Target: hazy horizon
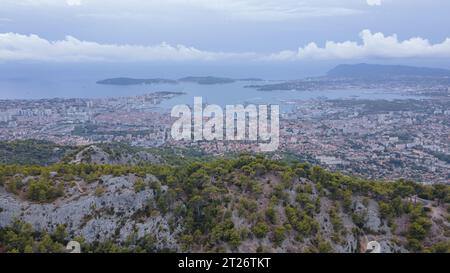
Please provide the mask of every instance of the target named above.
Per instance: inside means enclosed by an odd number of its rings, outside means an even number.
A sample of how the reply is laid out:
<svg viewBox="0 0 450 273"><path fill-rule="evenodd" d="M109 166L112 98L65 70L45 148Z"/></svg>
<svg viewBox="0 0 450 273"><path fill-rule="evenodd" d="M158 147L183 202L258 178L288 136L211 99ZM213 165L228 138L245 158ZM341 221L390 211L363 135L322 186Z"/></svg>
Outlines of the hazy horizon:
<svg viewBox="0 0 450 273"><path fill-rule="evenodd" d="M380 64L395 64L445 68L450 69L450 36L446 28L439 26L450 25L450 19L446 12L450 7L449 1L366 0L318 1L269 0L189 1L178 0L162 1L158 0L141 2L134 0L125 3L115 0L3 0L0 14L0 81L8 81L18 79L26 80L52 78L64 79L116 77L120 76L153 78L158 77L174 78L192 75L202 76L206 75L232 77L253 77L284 80L323 75L330 69L339 64L371 63Z"/></svg>

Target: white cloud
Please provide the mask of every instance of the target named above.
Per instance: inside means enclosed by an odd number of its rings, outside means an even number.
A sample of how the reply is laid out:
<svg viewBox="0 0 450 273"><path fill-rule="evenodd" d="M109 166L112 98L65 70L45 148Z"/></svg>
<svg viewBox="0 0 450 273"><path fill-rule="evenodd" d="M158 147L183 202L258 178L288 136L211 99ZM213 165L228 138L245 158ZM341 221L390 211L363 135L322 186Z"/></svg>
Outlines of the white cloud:
<svg viewBox="0 0 450 273"><path fill-rule="evenodd" d="M83 3L82 2L81 0L68 0L66 1L67 5L72 6L79 6Z"/></svg>
<svg viewBox="0 0 450 273"><path fill-rule="evenodd" d="M380 6L382 4L382 0L367 0L367 4L371 6Z"/></svg>
<svg viewBox="0 0 450 273"><path fill-rule="evenodd" d="M305 1L291 0L203 0L192 0L188 1L184 0L165 0L178 5L188 5L199 8L207 9L218 12L230 17L237 19L245 19L259 21L271 21L292 20L311 17L340 16L358 14L362 11L348 7L344 2L337 6L334 1L324 0Z"/></svg>
<svg viewBox="0 0 450 273"><path fill-rule="evenodd" d="M183 45L172 45L165 43L151 46L135 45L104 44L95 42L83 41L70 36L58 41L50 41L35 35L24 35L13 33L0 33L0 61L36 61L59 62L141 62L164 61L224 61L228 60L249 61L267 60L272 61L296 61L308 59L331 60L336 59L348 60L378 58L450 58L450 37L440 43L433 44L427 40L419 37L411 38L401 42L396 35L386 36L382 33L373 33L369 30L364 30L359 34L362 42L350 41L339 42L329 41L322 48L313 42L296 50L287 50L272 54L263 54L252 52L221 52L207 51Z"/></svg>
<svg viewBox="0 0 450 273"><path fill-rule="evenodd" d="M338 4L333 0L305 0L301 1L297 0L144 0L75 0L2 0L6 4L15 6L19 5L23 7L30 6L34 7L41 6L52 6L57 7L78 6L82 5L90 13L94 14L103 13L106 15L113 16L117 13L134 13L138 12L146 14L152 14L176 10L181 11L193 10L210 12L233 19L241 20L260 21L272 21L295 20L303 18L331 16L343 16L363 13L355 7L354 0L343 0Z"/></svg>
<svg viewBox="0 0 450 273"><path fill-rule="evenodd" d="M411 38L400 42L397 35L386 36L382 33L373 33L369 30L364 30L359 34L362 42L348 41L341 42L327 41L324 47L320 47L313 42L295 51L286 50L270 56L265 59L274 60L291 60L314 59L353 59L376 58L427 58L442 57L446 58L450 57L450 38L448 38L441 43L433 44L426 39L418 37Z"/></svg>
<svg viewBox="0 0 450 273"><path fill-rule="evenodd" d="M92 61L109 62L132 62L155 61L176 61L197 60L204 61L239 58L248 58L255 57L250 53L227 53L202 51L195 48L182 45L173 46L166 43L162 43L154 46L130 45L104 44L86 41L81 41L71 36L67 36L64 40L56 41L49 41L36 35L24 35L13 33L4 33L0 35L0 61L39 61L62 62L88 62Z"/></svg>

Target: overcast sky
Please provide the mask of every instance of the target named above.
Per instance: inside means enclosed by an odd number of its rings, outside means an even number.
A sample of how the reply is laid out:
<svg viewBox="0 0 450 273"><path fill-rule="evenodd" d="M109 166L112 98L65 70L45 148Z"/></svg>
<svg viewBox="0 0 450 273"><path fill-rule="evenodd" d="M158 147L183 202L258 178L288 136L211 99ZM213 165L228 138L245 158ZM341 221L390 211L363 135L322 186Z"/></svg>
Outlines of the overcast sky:
<svg viewBox="0 0 450 273"><path fill-rule="evenodd" d="M400 63L431 64L448 67L450 58L450 1L445 0L297 0L95 0L0 0L0 63L74 63L137 62L141 63L206 62L230 63L253 62L279 65L283 63L309 64L316 62L338 63L367 61Z"/></svg>

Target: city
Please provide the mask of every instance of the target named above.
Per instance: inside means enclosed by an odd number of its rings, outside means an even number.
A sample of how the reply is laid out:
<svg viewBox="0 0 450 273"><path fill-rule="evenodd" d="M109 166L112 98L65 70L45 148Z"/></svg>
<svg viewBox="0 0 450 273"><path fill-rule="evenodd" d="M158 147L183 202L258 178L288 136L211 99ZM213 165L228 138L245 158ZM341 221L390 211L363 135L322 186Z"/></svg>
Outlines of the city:
<svg viewBox="0 0 450 273"><path fill-rule="evenodd" d="M450 99L444 97L431 99L382 101L376 100L335 100L319 99L289 102L290 110L281 115L280 148L274 153L280 155L286 153L293 154L298 158L322 165L331 170L339 171L369 179L386 180L409 179L417 182L432 183L450 183ZM99 143L121 142L138 147L164 147L195 148L212 155L223 155L244 151L257 151L257 143L249 141L234 142L220 141L176 141L171 138L170 130L174 120L169 113L158 108L158 104L180 94L169 92L161 92L143 96L97 99L0 100L0 139L5 141L29 139L47 140L63 145L73 145L78 146Z"/></svg>

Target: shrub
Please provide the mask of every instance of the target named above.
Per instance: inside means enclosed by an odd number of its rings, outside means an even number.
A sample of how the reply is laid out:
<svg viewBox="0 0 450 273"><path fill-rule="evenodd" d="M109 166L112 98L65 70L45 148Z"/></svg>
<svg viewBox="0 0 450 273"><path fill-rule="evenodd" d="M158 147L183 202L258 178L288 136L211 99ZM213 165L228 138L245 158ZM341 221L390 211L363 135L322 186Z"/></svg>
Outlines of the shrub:
<svg viewBox="0 0 450 273"><path fill-rule="evenodd" d="M253 227L252 231L258 239L259 238L264 238L267 234L269 230L269 229L268 225L263 222L259 222Z"/></svg>
<svg viewBox="0 0 450 273"><path fill-rule="evenodd" d="M281 245L282 243L286 238L286 230L283 226L279 226L274 229L272 235L273 233L272 241L277 245Z"/></svg>

